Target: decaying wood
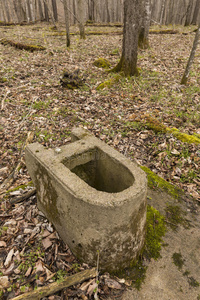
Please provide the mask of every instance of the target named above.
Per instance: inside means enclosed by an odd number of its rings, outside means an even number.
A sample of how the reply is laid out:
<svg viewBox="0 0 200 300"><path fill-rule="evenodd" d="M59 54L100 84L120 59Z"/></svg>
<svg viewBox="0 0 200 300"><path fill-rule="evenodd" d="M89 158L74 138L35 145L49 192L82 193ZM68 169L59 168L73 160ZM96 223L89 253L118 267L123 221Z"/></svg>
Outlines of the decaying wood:
<svg viewBox="0 0 200 300"><path fill-rule="evenodd" d="M85 26L96 27L123 27L123 24L121 23L100 23L86 22Z"/></svg>
<svg viewBox="0 0 200 300"><path fill-rule="evenodd" d="M10 200L10 203L13 204L19 203L24 201L30 197L36 194L36 190L35 188L33 189L32 190L27 192L21 196L15 198Z"/></svg>
<svg viewBox="0 0 200 300"><path fill-rule="evenodd" d="M149 34L176 34L181 33L177 30L166 29L164 30L151 30L150 29Z"/></svg>
<svg viewBox="0 0 200 300"><path fill-rule="evenodd" d="M29 300L38 300L42 298L55 293L63 289L68 287L82 282L91 278L95 277L97 272L96 268L91 268L93 269L86 270L65 278L62 282L55 282L50 284L46 286L41 287L31 292L25 293L22 295L13 298L13 300L20 300L24 299Z"/></svg>
<svg viewBox="0 0 200 300"><path fill-rule="evenodd" d="M12 41L7 39L1 39L0 42L2 45L10 45L18 49L23 50L32 51L30 52L36 51L45 50L46 48L42 46L38 45L25 44L17 42Z"/></svg>

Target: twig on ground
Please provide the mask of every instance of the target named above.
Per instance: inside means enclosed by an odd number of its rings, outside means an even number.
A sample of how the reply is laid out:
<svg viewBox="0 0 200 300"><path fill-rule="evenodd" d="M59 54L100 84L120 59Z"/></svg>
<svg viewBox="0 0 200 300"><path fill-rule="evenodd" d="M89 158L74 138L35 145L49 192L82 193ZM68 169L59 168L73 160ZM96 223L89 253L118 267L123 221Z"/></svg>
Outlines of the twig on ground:
<svg viewBox="0 0 200 300"><path fill-rule="evenodd" d="M56 282L49 284L49 285L38 288L38 289L13 298L13 300L20 300L24 299L29 300L38 300L47 296L55 293L63 289L76 284L84 281L94 277L96 276L96 268L94 268L87 270L83 271L71 276L66 277L62 282Z"/></svg>
<svg viewBox="0 0 200 300"><path fill-rule="evenodd" d="M15 198L10 200L10 203L13 204L19 203L22 202L27 199L36 194L36 188L32 189L32 190L27 192L21 196Z"/></svg>

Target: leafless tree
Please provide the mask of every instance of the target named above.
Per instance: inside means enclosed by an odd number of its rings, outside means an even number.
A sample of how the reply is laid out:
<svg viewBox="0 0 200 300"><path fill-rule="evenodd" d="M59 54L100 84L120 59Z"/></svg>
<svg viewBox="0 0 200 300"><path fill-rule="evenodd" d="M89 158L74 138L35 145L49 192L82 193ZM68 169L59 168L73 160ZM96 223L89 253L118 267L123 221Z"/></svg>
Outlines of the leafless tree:
<svg viewBox="0 0 200 300"><path fill-rule="evenodd" d="M200 30L200 25L199 25L197 30L195 36L192 49L188 61L184 74L181 81L181 84L186 84L189 76L190 71L194 58L198 44L199 40Z"/></svg>
<svg viewBox="0 0 200 300"><path fill-rule="evenodd" d="M151 18L151 0L143 0L144 2L144 10L143 14L141 18L141 22L139 36L139 42L138 44L140 48L145 49L149 47L149 30Z"/></svg>
<svg viewBox="0 0 200 300"><path fill-rule="evenodd" d="M118 65L112 70L117 72L119 71L123 71L126 77L127 76L131 76L136 75L138 74L137 65L138 43L139 32L140 28L139 23L140 25L140 18L142 10L142 7L143 1L139 0L125 0L124 3L124 21L123 34L122 53L121 58L118 64Z"/></svg>
<svg viewBox="0 0 200 300"><path fill-rule="evenodd" d="M69 24L69 20L68 5L67 0L63 0L64 11L65 17L66 34L66 46L69 47L70 45L70 39Z"/></svg>

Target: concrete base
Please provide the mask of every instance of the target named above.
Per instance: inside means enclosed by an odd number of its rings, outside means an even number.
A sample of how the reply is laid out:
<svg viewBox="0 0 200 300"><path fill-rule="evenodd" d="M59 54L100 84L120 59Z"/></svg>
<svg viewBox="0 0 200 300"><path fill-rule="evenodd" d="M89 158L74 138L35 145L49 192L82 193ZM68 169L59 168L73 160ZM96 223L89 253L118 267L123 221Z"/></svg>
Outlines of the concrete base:
<svg viewBox="0 0 200 300"><path fill-rule="evenodd" d="M27 146L25 156L27 167L37 190L38 207L45 215L50 222L52 222L63 241L68 245L75 256L82 261L92 265L96 265L98 251L100 256L100 270L115 271L129 266L130 262L139 254L144 244L145 236L147 183L145 173L138 167L136 163L132 162L115 150L91 135L85 130L79 128L72 131L72 143L61 147L60 149L46 149L38 143Z"/></svg>

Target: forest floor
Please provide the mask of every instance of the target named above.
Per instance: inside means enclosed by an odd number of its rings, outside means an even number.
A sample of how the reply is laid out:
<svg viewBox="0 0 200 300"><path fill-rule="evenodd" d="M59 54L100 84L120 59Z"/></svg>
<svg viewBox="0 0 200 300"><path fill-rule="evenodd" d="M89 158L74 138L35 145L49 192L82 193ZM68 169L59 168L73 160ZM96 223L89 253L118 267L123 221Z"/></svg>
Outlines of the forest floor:
<svg viewBox="0 0 200 300"><path fill-rule="evenodd" d="M58 30L47 24L38 24L30 26L0 26L0 39L7 39L16 42L45 46L45 50L31 52L0 44L0 124L0 183L2 188L0 204L0 236L0 264L3 293L2 299L9 299L21 293L55 280L62 279L65 274L72 274L89 267L79 264L56 234L53 228L37 210L35 195L22 203L10 204L12 200L32 189L24 158L24 146L28 137L31 142L39 142L46 147L55 148L70 142L71 128L81 126L86 128L97 137L131 159L135 159L140 165L145 166L167 181L179 187L193 203L192 208L199 214L200 191L200 52L198 48L187 86L179 85L193 44L195 26L187 27L176 27L177 34L150 34L150 48L146 50L139 50L138 59L139 76L128 78L108 72L93 65L94 61L100 57L108 60L113 68L119 62L122 41L121 28L86 27L86 33L97 31L97 35L87 35L85 40L80 40L78 35L72 35L70 49L66 48L62 25L58 26ZM103 299L110 294L112 299L123 293L123 283L110 278L108 274L103 276L98 296ZM76 68L80 68L79 77L85 80L84 86L71 90L61 86L60 79L64 71L74 72ZM45 299L88 299L93 294L91 290L87 293L80 287L69 288L61 293ZM100 84L109 80L109 86L99 89ZM6 184L6 180L15 168L15 175ZM78 29L74 27L70 30L75 33ZM110 34L99 34L105 31Z"/></svg>

